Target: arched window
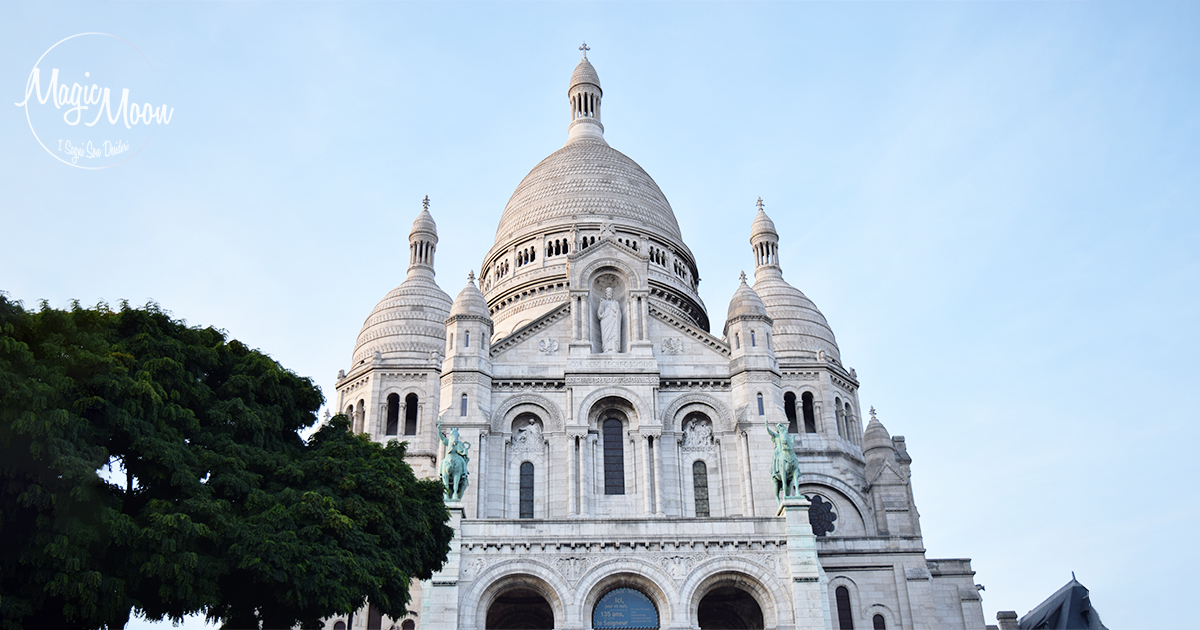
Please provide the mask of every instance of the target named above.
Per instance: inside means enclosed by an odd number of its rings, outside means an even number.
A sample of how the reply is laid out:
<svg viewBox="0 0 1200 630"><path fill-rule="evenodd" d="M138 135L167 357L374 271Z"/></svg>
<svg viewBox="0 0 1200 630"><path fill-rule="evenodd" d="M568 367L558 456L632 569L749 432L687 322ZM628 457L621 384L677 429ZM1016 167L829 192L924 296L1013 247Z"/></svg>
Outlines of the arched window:
<svg viewBox="0 0 1200 630"><path fill-rule="evenodd" d="M707 472L707 468L704 461L698 460L693 463L693 479L695 503L695 513L696 517L710 517L709 494Z"/></svg>
<svg viewBox="0 0 1200 630"><path fill-rule="evenodd" d="M364 400L360 399L357 404L357 408L354 419L355 433L362 433L365 429L365 404Z"/></svg>
<svg viewBox="0 0 1200 630"><path fill-rule="evenodd" d="M758 415L762 416L765 415L765 412L763 396L761 393L757 393L757 397Z"/></svg>
<svg viewBox="0 0 1200 630"><path fill-rule="evenodd" d="M385 434L391 436L397 435L398 429L400 400L398 394L392 393L387 398L387 417Z"/></svg>
<svg viewBox="0 0 1200 630"><path fill-rule="evenodd" d="M464 347L470 347L470 331L468 330L464 332Z"/></svg>
<svg viewBox="0 0 1200 630"><path fill-rule="evenodd" d="M406 619L401 625L401 630L415 630L416 626L415 621L411 619Z"/></svg>
<svg viewBox="0 0 1200 630"><path fill-rule="evenodd" d="M455 346L454 345L455 337L454 333L450 333L449 338L449 346L452 350Z"/></svg>
<svg viewBox="0 0 1200 630"><path fill-rule="evenodd" d="M846 433L844 423L844 414L840 398L835 398L835 416L837 427L838 436L845 437Z"/></svg>
<svg viewBox="0 0 1200 630"><path fill-rule="evenodd" d="M417 394L408 394L405 399L405 418L404 435L416 435L417 431L418 401Z"/></svg>
<svg viewBox="0 0 1200 630"><path fill-rule="evenodd" d="M614 418L609 418L603 422L603 438L605 489L605 495L625 495L624 480L622 422Z"/></svg>
<svg viewBox="0 0 1200 630"><path fill-rule="evenodd" d="M334 630L346 630L347 627L344 621L338 620L340 621L335 622L334 626Z"/></svg>
<svg viewBox="0 0 1200 630"><path fill-rule="evenodd" d="M788 421L788 431L794 433L798 433L798 426L796 408L796 395L792 392L786 392L784 396L784 405L785 411Z"/></svg>
<svg viewBox="0 0 1200 630"><path fill-rule="evenodd" d="M734 340L735 344L735 349L740 349L740 333L735 332Z"/></svg>
<svg viewBox="0 0 1200 630"><path fill-rule="evenodd" d="M519 518L524 519L532 519L534 516L534 465L530 462L526 461L520 465L519 488Z"/></svg>
<svg viewBox="0 0 1200 630"><path fill-rule="evenodd" d="M754 330L751 330L750 334L751 342L752 347L756 347L756 334Z"/></svg>
<svg viewBox="0 0 1200 630"><path fill-rule="evenodd" d="M813 395L809 392L804 392L801 397L803 419L804 423L804 429L806 433L816 433L814 406L813 403Z"/></svg>
<svg viewBox="0 0 1200 630"><path fill-rule="evenodd" d="M857 443L859 432L853 418L852 409L850 403L846 402L844 406L844 415L847 434L851 441Z"/></svg>
<svg viewBox="0 0 1200 630"><path fill-rule="evenodd" d="M839 630L853 630L854 626L852 616L852 611L849 592L845 586L838 586L835 591L836 607Z"/></svg>
<svg viewBox="0 0 1200 630"><path fill-rule="evenodd" d="M877 614L873 616L872 624L873 622L873 630L886 630L886 621L882 614Z"/></svg>
<svg viewBox="0 0 1200 630"><path fill-rule="evenodd" d="M468 407L468 396L465 392L461 397L460 416L466 416Z"/></svg>

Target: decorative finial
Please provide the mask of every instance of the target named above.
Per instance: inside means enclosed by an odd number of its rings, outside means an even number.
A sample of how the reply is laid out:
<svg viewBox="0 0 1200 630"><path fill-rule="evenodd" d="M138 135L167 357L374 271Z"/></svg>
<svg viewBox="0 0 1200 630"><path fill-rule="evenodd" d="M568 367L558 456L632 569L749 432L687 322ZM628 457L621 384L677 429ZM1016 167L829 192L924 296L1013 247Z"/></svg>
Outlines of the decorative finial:
<svg viewBox="0 0 1200 630"><path fill-rule="evenodd" d="M473 285L474 283L475 276L473 270L471 270L468 275L468 279L469 283Z"/></svg>
<svg viewBox="0 0 1200 630"><path fill-rule="evenodd" d="M587 59L586 55L587 53L590 49L587 45L585 41L579 48L583 53L583 59Z"/></svg>
<svg viewBox="0 0 1200 630"><path fill-rule="evenodd" d="M423 203L422 201L424 210L428 211L430 204L430 200L427 194L424 198Z"/></svg>
<svg viewBox="0 0 1200 630"><path fill-rule="evenodd" d="M872 421L877 421L875 408L872 406L869 411Z"/></svg>
<svg viewBox="0 0 1200 630"><path fill-rule="evenodd" d="M760 195L757 199L756 206L759 211L763 211L764 207L763 201Z"/></svg>
<svg viewBox="0 0 1200 630"><path fill-rule="evenodd" d="M740 273L740 279L742 284L746 284L746 281L747 277L743 269Z"/></svg>

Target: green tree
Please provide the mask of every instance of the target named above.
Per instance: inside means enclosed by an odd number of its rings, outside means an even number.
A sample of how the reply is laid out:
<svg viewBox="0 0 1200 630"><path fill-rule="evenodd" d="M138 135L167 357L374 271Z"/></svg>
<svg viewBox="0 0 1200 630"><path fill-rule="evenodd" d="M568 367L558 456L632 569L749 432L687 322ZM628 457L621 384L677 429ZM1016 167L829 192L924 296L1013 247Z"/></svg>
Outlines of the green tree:
<svg viewBox="0 0 1200 630"><path fill-rule="evenodd" d="M213 328L188 327L157 308L42 308L32 313L0 294L0 619L4 628L120 628L136 610L153 619L174 619L200 612L233 628L312 626L321 618L359 609L368 598L390 617L405 614L410 579L427 579L444 561L452 535L438 482L417 479L403 460L404 443L378 444L350 432L346 418L337 415L305 442L298 432L312 425L323 399L316 385ZM98 473L106 464L125 471L124 483L109 483Z"/></svg>

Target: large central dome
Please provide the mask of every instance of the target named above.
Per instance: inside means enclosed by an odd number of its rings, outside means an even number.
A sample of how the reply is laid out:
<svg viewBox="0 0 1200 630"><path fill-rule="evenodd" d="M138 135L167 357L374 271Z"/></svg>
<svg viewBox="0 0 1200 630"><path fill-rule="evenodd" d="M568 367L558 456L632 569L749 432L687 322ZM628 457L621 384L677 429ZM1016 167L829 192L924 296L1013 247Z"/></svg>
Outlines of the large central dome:
<svg viewBox="0 0 1200 630"><path fill-rule="evenodd" d="M635 162L606 143L601 118L602 91L596 70L585 57L574 70L568 92L571 117L566 144L536 165L519 184L502 213L491 250L485 255L480 274L480 286L495 324L495 337L502 337L568 301L569 261L599 240L611 239L634 251L649 265L647 276L654 297L664 302L663 308L708 330L707 314L697 292L698 276L694 257L683 241L679 225L666 197L650 175Z"/></svg>
<svg viewBox="0 0 1200 630"><path fill-rule="evenodd" d="M655 182L636 162L608 145L603 139L577 138L539 163L522 181L508 202L497 228L496 243L500 244L551 224L571 224L587 221L606 221L644 229L682 244L680 229L668 201Z"/></svg>

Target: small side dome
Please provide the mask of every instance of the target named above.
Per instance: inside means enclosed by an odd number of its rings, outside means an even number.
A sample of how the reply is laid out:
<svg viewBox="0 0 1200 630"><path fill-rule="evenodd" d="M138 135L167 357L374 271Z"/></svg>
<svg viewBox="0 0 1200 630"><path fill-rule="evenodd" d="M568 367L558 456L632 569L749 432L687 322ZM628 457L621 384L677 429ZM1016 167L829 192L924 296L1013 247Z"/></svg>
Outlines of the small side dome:
<svg viewBox="0 0 1200 630"><path fill-rule="evenodd" d="M436 285L430 274L412 274L380 301L365 322L358 338L352 358L351 370L378 352L386 359L393 360L428 361L430 354L444 351L446 337L444 321L448 316L451 305L450 297Z"/></svg>
<svg viewBox="0 0 1200 630"><path fill-rule="evenodd" d="M473 270L468 276L468 283L454 300L449 313L449 318L460 316L470 316L491 319L485 298L476 286L474 280Z"/></svg>
<svg viewBox="0 0 1200 630"><path fill-rule="evenodd" d="M732 320L738 317L749 316L767 317L767 311L763 302L754 289L747 284L744 271L741 275L741 284L732 296L728 312L727 320Z"/></svg>
<svg viewBox="0 0 1200 630"><path fill-rule="evenodd" d="M873 406L870 411L871 418L865 430L862 446L865 455L876 449L885 449L894 452L895 448L890 435L886 429L877 418Z"/></svg>

